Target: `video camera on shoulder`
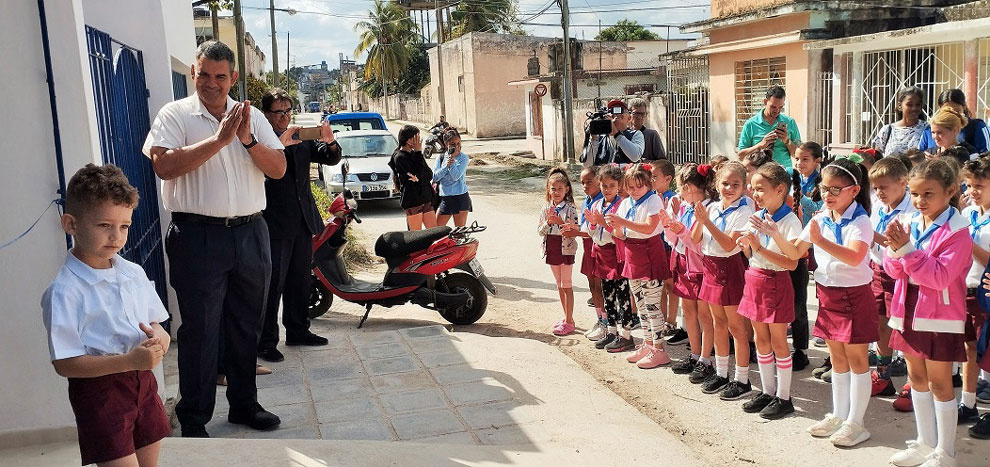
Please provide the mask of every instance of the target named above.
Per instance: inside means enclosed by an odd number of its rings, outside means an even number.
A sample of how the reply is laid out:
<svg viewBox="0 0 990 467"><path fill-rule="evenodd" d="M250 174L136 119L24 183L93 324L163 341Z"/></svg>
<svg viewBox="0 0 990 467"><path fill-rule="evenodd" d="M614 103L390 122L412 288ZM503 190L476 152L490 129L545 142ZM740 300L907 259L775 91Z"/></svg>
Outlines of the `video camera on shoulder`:
<svg viewBox="0 0 990 467"><path fill-rule="evenodd" d="M608 135L612 133L612 121L609 115L623 114L623 109L620 107L609 108L607 107L603 107L598 110L593 112L588 112L587 115L589 122L589 134L594 135Z"/></svg>

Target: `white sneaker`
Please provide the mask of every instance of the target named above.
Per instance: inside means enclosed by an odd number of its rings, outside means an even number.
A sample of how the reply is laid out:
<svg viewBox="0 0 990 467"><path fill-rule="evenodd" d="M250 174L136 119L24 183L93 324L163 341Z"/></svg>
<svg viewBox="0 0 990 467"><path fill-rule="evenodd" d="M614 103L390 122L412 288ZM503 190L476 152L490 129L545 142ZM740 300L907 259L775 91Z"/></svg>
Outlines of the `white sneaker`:
<svg viewBox="0 0 990 467"><path fill-rule="evenodd" d="M859 444L869 439L872 435L865 428L853 422L845 421L836 432L831 435L829 440L833 445L843 447L851 447Z"/></svg>
<svg viewBox="0 0 990 467"><path fill-rule="evenodd" d="M956 467L956 458L949 456L943 449L935 449L928 457L927 461L920 465L923 467Z"/></svg>
<svg viewBox="0 0 990 467"><path fill-rule="evenodd" d="M917 440L910 440L906 442L908 447L904 450L898 451L890 457L890 462L896 466L901 467L905 467L918 466L924 463L934 450L933 448L924 444Z"/></svg>
<svg viewBox="0 0 990 467"><path fill-rule="evenodd" d="M590 329L586 332L584 334L588 339L598 341L604 334L604 330L602 325L600 321L596 321L595 325Z"/></svg>
<svg viewBox="0 0 990 467"><path fill-rule="evenodd" d="M843 420L830 413L827 413L824 419L811 426L807 430L812 436L819 437L829 437L841 427Z"/></svg>

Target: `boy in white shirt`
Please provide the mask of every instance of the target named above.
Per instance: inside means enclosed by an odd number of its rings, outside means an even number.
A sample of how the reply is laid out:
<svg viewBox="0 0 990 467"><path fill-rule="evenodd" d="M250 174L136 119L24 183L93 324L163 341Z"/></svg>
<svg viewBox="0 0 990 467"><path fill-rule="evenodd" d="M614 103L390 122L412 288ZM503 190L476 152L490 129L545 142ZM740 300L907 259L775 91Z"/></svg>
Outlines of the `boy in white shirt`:
<svg viewBox="0 0 990 467"><path fill-rule="evenodd" d="M82 463L115 466L157 466L161 441L171 430L152 372L169 348L170 338L159 323L169 317L153 285L141 267L116 255L126 243L132 212L138 202L138 193L119 169L112 165L96 166L89 163L72 177L67 188L65 210L61 220L64 231L73 236L74 244L57 276L42 298L43 318L49 334L50 353L55 372L68 379L68 393L76 420Z"/></svg>

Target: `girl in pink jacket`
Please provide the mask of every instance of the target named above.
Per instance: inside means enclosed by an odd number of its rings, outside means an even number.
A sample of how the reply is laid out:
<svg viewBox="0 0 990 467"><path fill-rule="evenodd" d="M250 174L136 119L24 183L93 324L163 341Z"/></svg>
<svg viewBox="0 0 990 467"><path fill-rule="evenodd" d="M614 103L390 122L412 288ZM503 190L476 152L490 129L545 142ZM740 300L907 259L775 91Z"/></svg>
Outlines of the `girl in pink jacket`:
<svg viewBox="0 0 990 467"><path fill-rule="evenodd" d="M951 376L954 362L966 362L964 329L966 320L966 275L972 263L973 242L968 230L969 222L955 207L959 191L958 168L952 161L940 158L927 160L912 169L908 180L912 204L919 211L908 216L900 216L886 228L887 243L883 264L884 270L896 281L889 323L891 328L890 347L903 352L907 363L918 438L907 442L908 448L894 454L890 460L896 466L955 466L954 442L958 412Z"/></svg>

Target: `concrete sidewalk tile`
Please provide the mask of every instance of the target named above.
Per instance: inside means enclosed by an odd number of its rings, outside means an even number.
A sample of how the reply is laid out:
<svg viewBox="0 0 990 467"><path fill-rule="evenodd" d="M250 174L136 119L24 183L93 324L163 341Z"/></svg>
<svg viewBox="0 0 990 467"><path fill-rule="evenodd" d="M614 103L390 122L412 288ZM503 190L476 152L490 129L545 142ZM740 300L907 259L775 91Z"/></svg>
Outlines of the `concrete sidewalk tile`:
<svg viewBox="0 0 990 467"><path fill-rule="evenodd" d="M391 431L383 419L366 419L364 420L354 420L340 423L324 424L318 425L322 440L362 440L391 441L395 440Z"/></svg>
<svg viewBox="0 0 990 467"><path fill-rule="evenodd" d="M277 370L269 375L260 375L256 377L256 384L258 388L266 388L278 386L284 386L298 384L303 381L303 374L301 368L286 368Z"/></svg>
<svg viewBox="0 0 990 467"><path fill-rule="evenodd" d="M392 417L391 422L392 426L401 440L407 440L458 432L467 430L450 409L442 409L433 411L416 413Z"/></svg>
<svg viewBox="0 0 990 467"><path fill-rule="evenodd" d="M289 429L316 425L316 415L313 402L308 402L280 406L276 407L266 407L267 410L276 415L281 419L280 429Z"/></svg>
<svg viewBox="0 0 990 467"><path fill-rule="evenodd" d="M370 345L398 342L402 341L397 331L381 331L365 332L359 331L356 333L351 335L350 338L351 343L355 346Z"/></svg>
<svg viewBox="0 0 990 467"><path fill-rule="evenodd" d="M452 351L458 350L448 336L439 337L411 340L406 341L415 353L420 354L433 352Z"/></svg>
<svg viewBox="0 0 990 467"><path fill-rule="evenodd" d="M473 362L458 352L444 351L442 352L433 352L418 354L418 357L427 368L435 368L445 366L455 365L469 363Z"/></svg>
<svg viewBox="0 0 990 467"><path fill-rule="evenodd" d="M401 343L389 343L385 344L365 345L356 347L356 354L363 360L372 360L403 356L408 356L412 353Z"/></svg>
<svg viewBox="0 0 990 467"><path fill-rule="evenodd" d="M513 393L506 387L493 378L485 378L484 380L474 382L446 385L441 387L455 405L463 405L487 402L495 402L509 400L513 398Z"/></svg>
<svg viewBox="0 0 990 467"><path fill-rule="evenodd" d="M316 402L369 397L370 394L374 394L374 387L368 377L355 378L340 380L329 380L311 381L309 387L313 400Z"/></svg>
<svg viewBox="0 0 990 467"><path fill-rule="evenodd" d="M259 403L266 407L271 407L283 405L294 404L310 401L310 393L300 380L299 384L259 388L257 396Z"/></svg>
<svg viewBox="0 0 990 467"><path fill-rule="evenodd" d="M385 411L390 414L397 414L445 407L446 403L439 390L433 388L405 392L386 394L380 396L381 401Z"/></svg>
<svg viewBox="0 0 990 467"><path fill-rule="evenodd" d="M333 362L325 364L321 366L307 367L306 371L310 381L329 380L339 380L344 379L357 378L365 375L364 371L358 362L348 362Z"/></svg>
<svg viewBox="0 0 990 467"><path fill-rule="evenodd" d="M446 444L469 445L476 445L481 444L468 432L459 432L453 433L409 440L410 442L428 444Z"/></svg>
<svg viewBox="0 0 990 467"><path fill-rule="evenodd" d="M250 439L319 439L321 434L315 424L312 426L303 426L285 429L278 429L270 431L260 431L252 430L244 434L243 438Z"/></svg>
<svg viewBox="0 0 990 467"><path fill-rule="evenodd" d="M475 431L481 440L482 444L491 445L520 445L533 443L533 441L519 425L510 425L497 428L488 428Z"/></svg>
<svg viewBox="0 0 990 467"><path fill-rule="evenodd" d="M247 431L255 431L245 426L232 424L227 421L227 414L225 410L222 414L215 412L213 419L205 427L210 436L216 438L242 438Z"/></svg>
<svg viewBox="0 0 990 467"><path fill-rule="evenodd" d="M422 370L420 366L411 356L405 356L403 357L398 357L378 360L366 361L364 365L368 374L372 376L376 376L395 373L402 373Z"/></svg>
<svg viewBox="0 0 990 467"><path fill-rule="evenodd" d="M305 353L306 354L296 354L300 356L304 366L308 367L317 366L324 366L331 362L350 361L357 361L358 355L354 348L349 345L345 347L323 349Z"/></svg>
<svg viewBox="0 0 990 467"><path fill-rule="evenodd" d="M502 402L473 406L464 406L456 408L457 411L472 429L478 429L497 428L522 423L522 420L515 418L511 412L513 410L520 406L520 403L515 401Z"/></svg>
<svg viewBox="0 0 990 467"><path fill-rule="evenodd" d="M485 370L474 368L467 364L462 364L430 369L429 371L440 385L479 381L486 377L492 376L492 372Z"/></svg>
<svg viewBox="0 0 990 467"><path fill-rule="evenodd" d="M449 334L443 325L436 325L434 326L426 326L399 330L399 332L405 339L410 340L420 339L433 337L446 336Z"/></svg>
<svg viewBox="0 0 990 467"><path fill-rule="evenodd" d="M302 358L302 354L299 352L289 351L281 348L281 350L285 358L282 362L269 362L259 358L257 363L277 371L288 368L297 368L303 365Z"/></svg>
<svg viewBox="0 0 990 467"><path fill-rule="evenodd" d="M373 397L362 399L350 399L346 400L322 402L315 404L317 419L321 424L342 422L350 420L381 418L383 414L376 401Z"/></svg>
<svg viewBox="0 0 990 467"><path fill-rule="evenodd" d="M371 377L371 381L375 389L379 394L383 393L405 391L417 389L423 389L436 386L436 384L431 376L426 371L420 371L416 372L391 374Z"/></svg>

